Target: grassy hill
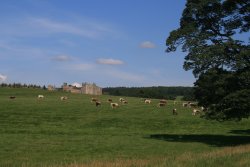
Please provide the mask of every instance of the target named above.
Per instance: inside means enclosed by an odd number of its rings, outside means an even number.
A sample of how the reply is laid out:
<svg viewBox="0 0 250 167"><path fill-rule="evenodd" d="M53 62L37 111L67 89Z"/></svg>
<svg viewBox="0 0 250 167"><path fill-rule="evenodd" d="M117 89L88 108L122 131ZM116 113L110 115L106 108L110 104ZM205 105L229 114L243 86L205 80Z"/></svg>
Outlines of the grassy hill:
<svg viewBox="0 0 250 167"><path fill-rule="evenodd" d="M227 166L250 166L250 120L244 120L240 122L225 122L221 123L214 121L205 120L191 114L191 109L182 107L181 101L175 106L171 100L166 107L160 108L156 107L158 100L153 100L152 104L148 105L144 104L139 98L125 97L129 103L113 110L106 101L110 98L117 102L119 98L105 95L98 97L101 101L102 105L97 107L90 101L92 96L85 95L71 94L63 92L50 92L38 89L18 88L0 88L0 166L70 166L74 167L91 166ZM63 95L70 97L67 101L61 101L59 97ZM42 100L36 99L38 94L43 94L46 98ZM178 114L177 116L172 115L172 108L177 108ZM13 101L8 97L12 95L17 97Z"/></svg>

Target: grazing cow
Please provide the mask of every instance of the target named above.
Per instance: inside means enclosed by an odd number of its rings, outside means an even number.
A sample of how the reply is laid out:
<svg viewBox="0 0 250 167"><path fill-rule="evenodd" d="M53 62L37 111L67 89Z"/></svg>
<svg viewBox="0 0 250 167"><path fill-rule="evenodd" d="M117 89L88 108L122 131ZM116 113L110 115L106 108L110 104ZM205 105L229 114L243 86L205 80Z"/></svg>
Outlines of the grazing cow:
<svg viewBox="0 0 250 167"><path fill-rule="evenodd" d="M96 98L91 98L91 103L94 102L98 101L98 99Z"/></svg>
<svg viewBox="0 0 250 167"><path fill-rule="evenodd" d="M125 99L121 98L118 100L121 102L125 101Z"/></svg>
<svg viewBox="0 0 250 167"><path fill-rule="evenodd" d="M108 99L107 102L111 103L112 101L112 99Z"/></svg>
<svg viewBox="0 0 250 167"><path fill-rule="evenodd" d="M101 102L100 101L96 101L95 104L97 108L99 105L101 105Z"/></svg>
<svg viewBox="0 0 250 167"><path fill-rule="evenodd" d="M188 107L188 103L183 103L182 106L184 107Z"/></svg>
<svg viewBox="0 0 250 167"><path fill-rule="evenodd" d="M125 100L121 102L124 104L128 104L129 103Z"/></svg>
<svg viewBox="0 0 250 167"><path fill-rule="evenodd" d="M150 104L151 102L151 100L149 99L145 99L144 103L145 101L145 104Z"/></svg>
<svg viewBox="0 0 250 167"><path fill-rule="evenodd" d="M163 99L159 101L161 102L159 103L165 103L166 105L167 101L168 100Z"/></svg>
<svg viewBox="0 0 250 167"><path fill-rule="evenodd" d="M193 103L189 102L189 107L197 107L199 105L197 103Z"/></svg>
<svg viewBox="0 0 250 167"><path fill-rule="evenodd" d="M195 115L200 114L200 110L196 109L193 109L192 114L193 115Z"/></svg>
<svg viewBox="0 0 250 167"><path fill-rule="evenodd" d="M206 108L202 106L201 109L201 111L205 112L206 110L207 112L207 108Z"/></svg>
<svg viewBox="0 0 250 167"><path fill-rule="evenodd" d="M158 103L157 107L158 105L158 107L162 107L166 106L166 103Z"/></svg>
<svg viewBox="0 0 250 167"><path fill-rule="evenodd" d="M38 99L44 99L44 95L38 95Z"/></svg>
<svg viewBox="0 0 250 167"><path fill-rule="evenodd" d="M67 100L69 98L67 96L63 96L60 98L63 102L63 100Z"/></svg>
<svg viewBox="0 0 250 167"><path fill-rule="evenodd" d="M17 97L15 96L10 96L9 99L15 99Z"/></svg>
<svg viewBox="0 0 250 167"><path fill-rule="evenodd" d="M178 115L176 107L175 109L173 109L172 113L173 111L173 115Z"/></svg>
<svg viewBox="0 0 250 167"><path fill-rule="evenodd" d="M110 104L112 108L116 108L120 106L119 105L118 103L110 103Z"/></svg>

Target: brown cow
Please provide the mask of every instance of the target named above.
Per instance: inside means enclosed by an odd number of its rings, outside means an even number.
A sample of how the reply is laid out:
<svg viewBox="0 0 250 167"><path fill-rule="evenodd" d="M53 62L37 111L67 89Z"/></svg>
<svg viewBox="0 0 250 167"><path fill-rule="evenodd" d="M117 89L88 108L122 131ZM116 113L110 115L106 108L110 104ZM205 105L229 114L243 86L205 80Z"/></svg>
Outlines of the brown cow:
<svg viewBox="0 0 250 167"><path fill-rule="evenodd" d="M108 99L107 102L111 103L112 101L112 99Z"/></svg>
<svg viewBox="0 0 250 167"><path fill-rule="evenodd" d="M184 107L188 107L188 103L183 103L182 106Z"/></svg>
<svg viewBox="0 0 250 167"><path fill-rule="evenodd" d="M189 106L190 107L198 107L198 104L196 103L191 103L190 101Z"/></svg>
<svg viewBox="0 0 250 167"><path fill-rule="evenodd" d="M207 110L207 108L206 108L202 106L200 107L202 112L206 112Z"/></svg>
<svg viewBox="0 0 250 167"><path fill-rule="evenodd" d="M97 108L99 105L101 105L101 102L100 101L96 101L95 104Z"/></svg>
<svg viewBox="0 0 250 167"><path fill-rule="evenodd" d="M168 100L163 99L159 101L161 102L159 103L165 103L166 105L167 101Z"/></svg>
<svg viewBox="0 0 250 167"><path fill-rule="evenodd" d="M10 96L9 99L15 99L17 97L15 96Z"/></svg>
<svg viewBox="0 0 250 167"><path fill-rule="evenodd" d="M158 107L162 107L166 106L166 103L158 103L157 107L158 105Z"/></svg>
<svg viewBox="0 0 250 167"><path fill-rule="evenodd" d="M173 108L173 115L178 115L176 107L174 110Z"/></svg>

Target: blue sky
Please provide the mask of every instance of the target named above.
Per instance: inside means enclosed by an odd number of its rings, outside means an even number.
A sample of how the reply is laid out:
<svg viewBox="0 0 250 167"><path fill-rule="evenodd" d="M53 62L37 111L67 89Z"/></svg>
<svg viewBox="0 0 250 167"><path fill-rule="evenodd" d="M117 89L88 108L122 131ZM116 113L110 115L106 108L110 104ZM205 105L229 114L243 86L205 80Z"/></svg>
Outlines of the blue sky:
<svg viewBox="0 0 250 167"><path fill-rule="evenodd" d="M14 83L12 82L30 83L42 85L52 84L58 86L65 82L70 84L76 82L93 82L102 87L125 86L192 86L195 79L190 71L184 71L182 67L185 53L180 52L170 53L166 53L165 41L170 31L178 28L181 15L185 5L185 0L76 0L6 0L0 2L0 82Z"/></svg>

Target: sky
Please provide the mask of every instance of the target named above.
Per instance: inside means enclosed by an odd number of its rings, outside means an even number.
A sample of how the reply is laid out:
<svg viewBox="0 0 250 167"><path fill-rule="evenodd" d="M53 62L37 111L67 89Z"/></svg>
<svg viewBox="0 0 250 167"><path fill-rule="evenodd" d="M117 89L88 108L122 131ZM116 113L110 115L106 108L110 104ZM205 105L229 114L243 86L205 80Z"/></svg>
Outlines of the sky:
<svg viewBox="0 0 250 167"><path fill-rule="evenodd" d="M185 71L183 68L185 53L178 51L171 53L165 53L166 48L165 41L171 31L179 27L179 22L183 10L185 6L185 0L75 0L1 0L0 6L0 82L11 83L15 82L20 83L44 85L53 84L51 85L60 86L65 82L69 84L86 82L95 83L99 86L104 87L113 87L120 86L133 87L156 86L193 86L195 79L190 71Z"/></svg>

